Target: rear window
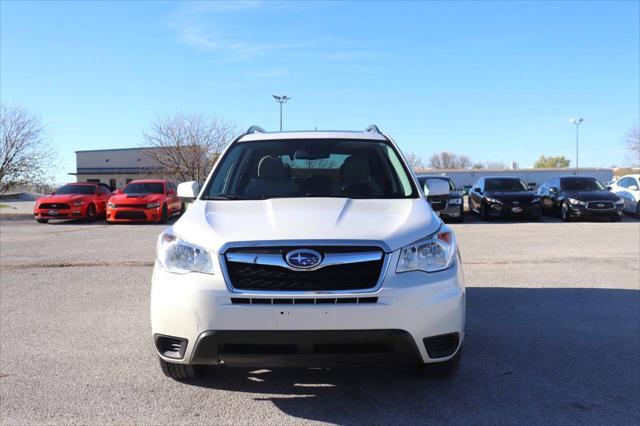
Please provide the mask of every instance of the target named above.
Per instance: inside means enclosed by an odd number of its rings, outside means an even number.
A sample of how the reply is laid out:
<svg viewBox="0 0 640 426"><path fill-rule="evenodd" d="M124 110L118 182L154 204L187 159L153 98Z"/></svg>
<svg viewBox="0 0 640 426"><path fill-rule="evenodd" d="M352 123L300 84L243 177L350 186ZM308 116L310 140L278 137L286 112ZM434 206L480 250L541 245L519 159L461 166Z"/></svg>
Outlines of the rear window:
<svg viewBox="0 0 640 426"><path fill-rule="evenodd" d="M282 140L238 143L231 147L221 160L204 193L203 199L262 199L282 197L338 197L375 199L380 198L416 198L417 193L409 174L392 145L383 141L329 140Z"/></svg>
<svg viewBox="0 0 640 426"><path fill-rule="evenodd" d="M127 194L163 194L163 187L162 183L154 182L135 182L127 185L122 191L122 193Z"/></svg>

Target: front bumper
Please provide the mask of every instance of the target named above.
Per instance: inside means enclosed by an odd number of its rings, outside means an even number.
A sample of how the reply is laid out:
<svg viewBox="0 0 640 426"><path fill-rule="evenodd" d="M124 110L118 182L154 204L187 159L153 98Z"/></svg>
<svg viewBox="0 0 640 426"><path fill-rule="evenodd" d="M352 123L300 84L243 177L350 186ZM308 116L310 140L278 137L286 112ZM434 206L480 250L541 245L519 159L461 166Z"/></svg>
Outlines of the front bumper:
<svg viewBox="0 0 640 426"><path fill-rule="evenodd" d="M230 338L240 345L254 342L262 332L264 344L282 342L286 345L302 348L300 339L308 339L308 332L328 332L340 340L346 332L352 342L366 341L374 334L373 343L395 342L395 336L408 336L411 345L391 345L386 352L399 353L418 358L424 363L447 360L454 355L464 338L465 310L465 292L462 269L459 260L448 270L436 273L410 272L399 274L393 272L398 259L398 252L391 254L389 269L381 287L371 293L339 294L314 293L292 296L284 292L245 295L229 291L218 265L214 275L195 273L181 275L168 272L156 264L152 278L151 307L152 332L154 336L170 336L181 341L184 347L179 357L166 357L158 350L159 357L171 362L183 363L272 365L281 361L288 365L307 364L313 359L334 358L335 353L318 353L304 348L283 353L269 354L262 350L257 354L225 354L224 348ZM456 347L445 356L429 356L424 339L443 335L456 335ZM365 296L377 297L376 303L342 303L341 299L361 298ZM249 298L254 299L271 299L265 303L238 304L236 299ZM273 298L295 299L289 304L274 304ZM200 347L204 335L211 342L204 351ZM324 336L317 344L333 345L331 339L323 343ZM310 303L297 303L301 299L314 300Z"/></svg>
<svg viewBox="0 0 640 426"><path fill-rule="evenodd" d="M614 218L623 216L623 206L612 208L614 209L593 209L579 206L569 205L571 215L575 218L593 219Z"/></svg>
<svg viewBox="0 0 640 426"><path fill-rule="evenodd" d="M48 209L34 208L34 219L76 219L85 217L86 215L87 204L80 206L72 206L68 209Z"/></svg>
<svg viewBox="0 0 640 426"><path fill-rule="evenodd" d="M498 217L537 217L541 216L542 212L540 204L523 205L501 204L490 204L487 211L489 216Z"/></svg>
<svg viewBox="0 0 640 426"><path fill-rule="evenodd" d="M156 222L160 220L162 216L162 212L160 207L158 208L148 209L124 207L120 207L116 208L107 208L107 221L112 222Z"/></svg>

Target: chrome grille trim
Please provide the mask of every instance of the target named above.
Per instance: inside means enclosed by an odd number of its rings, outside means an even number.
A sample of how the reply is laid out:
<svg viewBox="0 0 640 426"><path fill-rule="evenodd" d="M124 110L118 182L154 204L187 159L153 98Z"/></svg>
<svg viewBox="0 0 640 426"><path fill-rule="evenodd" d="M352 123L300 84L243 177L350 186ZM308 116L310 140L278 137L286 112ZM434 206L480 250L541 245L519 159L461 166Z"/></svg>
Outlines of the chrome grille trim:
<svg viewBox="0 0 640 426"><path fill-rule="evenodd" d="M591 201L587 202L586 208L592 210L611 210L615 209L615 203L612 201L607 201L603 200L601 201ZM606 206L602 207L597 207L597 204L603 204Z"/></svg>
<svg viewBox="0 0 640 426"><path fill-rule="evenodd" d="M293 267L287 263L282 255L278 254L252 253L230 253L226 254L226 260L230 262L241 263L256 264L281 267L296 271L314 271L322 268L328 266L367 262L380 260L383 255L381 250L376 252L339 253L329 253L325 254L321 262L315 267L302 269Z"/></svg>

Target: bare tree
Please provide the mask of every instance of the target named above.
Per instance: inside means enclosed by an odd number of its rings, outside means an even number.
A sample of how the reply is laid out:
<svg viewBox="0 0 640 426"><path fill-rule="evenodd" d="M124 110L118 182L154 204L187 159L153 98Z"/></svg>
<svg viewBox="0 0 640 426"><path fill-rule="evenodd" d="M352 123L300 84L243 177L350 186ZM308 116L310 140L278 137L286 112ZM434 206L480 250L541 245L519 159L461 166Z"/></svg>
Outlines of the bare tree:
<svg viewBox="0 0 640 426"><path fill-rule="evenodd" d="M629 132L627 136L626 145L630 155L631 166L640 166L640 128L634 126Z"/></svg>
<svg viewBox="0 0 640 426"><path fill-rule="evenodd" d="M424 165L422 159L412 152L409 152L405 154L405 158L412 170L416 170L416 171L424 169Z"/></svg>
<svg viewBox="0 0 640 426"><path fill-rule="evenodd" d="M437 169L466 169L471 167L473 163L469 157L462 155L458 155L454 153L448 152L442 152L432 156L429 161L430 167Z"/></svg>
<svg viewBox="0 0 640 426"><path fill-rule="evenodd" d="M178 114L168 117L160 117L153 123L149 132L143 132L145 143L150 148L146 153L161 169L160 173L181 181L188 181L192 180L203 182L223 150L230 141L236 132L235 126L224 120L213 117L209 118L201 115Z"/></svg>
<svg viewBox="0 0 640 426"><path fill-rule="evenodd" d="M34 184L40 184L46 179L52 165L52 158L54 154L54 149L47 141L46 132L39 119L20 107L8 107L2 104L0 108L0 133L1 137L0 154L0 193L4 193L12 187L17 185Z"/></svg>

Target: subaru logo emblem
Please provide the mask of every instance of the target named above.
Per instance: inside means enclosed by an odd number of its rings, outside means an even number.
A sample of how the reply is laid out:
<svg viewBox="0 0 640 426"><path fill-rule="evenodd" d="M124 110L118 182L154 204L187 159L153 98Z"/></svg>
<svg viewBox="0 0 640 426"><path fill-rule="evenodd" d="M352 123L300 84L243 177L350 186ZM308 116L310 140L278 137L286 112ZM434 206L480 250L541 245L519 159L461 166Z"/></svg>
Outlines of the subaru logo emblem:
<svg viewBox="0 0 640 426"><path fill-rule="evenodd" d="M601 208L605 206L605 204L603 203L597 203L597 207L601 207Z"/></svg>
<svg viewBox="0 0 640 426"><path fill-rule="evenodd" d="M312 268L320 264L322 260L322 257L320 253L316 251L308 249L300 249L298 250L294 250L288 253L285 258L286 262L291 266L298 269L307 269Z"/></svg>
<svg viewBox="0 0 640 426"><path fill-rule="evenodd" d="M518 201L513 201L513 205L518 205L521 203Z"/></svg>

